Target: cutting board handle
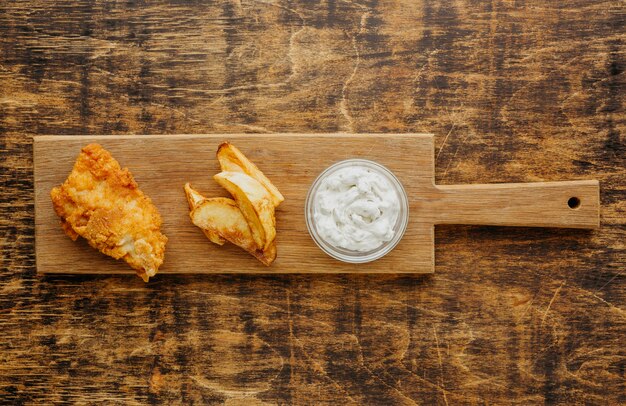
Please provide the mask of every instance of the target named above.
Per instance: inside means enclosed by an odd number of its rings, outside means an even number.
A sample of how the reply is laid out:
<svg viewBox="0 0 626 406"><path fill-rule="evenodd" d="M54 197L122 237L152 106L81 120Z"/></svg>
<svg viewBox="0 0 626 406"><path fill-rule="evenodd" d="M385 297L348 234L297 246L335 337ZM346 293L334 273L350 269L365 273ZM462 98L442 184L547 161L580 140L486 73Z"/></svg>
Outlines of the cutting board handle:
<svg viewBox="0 0 626 406"><path fill-rule="evenodd" d="M599 227L599 182L595 180L576 181L496 184L444 185L435 186L441 194L438 206L434 212L436 224L465 224L511 226L580 228L591 229Z"/></svg>

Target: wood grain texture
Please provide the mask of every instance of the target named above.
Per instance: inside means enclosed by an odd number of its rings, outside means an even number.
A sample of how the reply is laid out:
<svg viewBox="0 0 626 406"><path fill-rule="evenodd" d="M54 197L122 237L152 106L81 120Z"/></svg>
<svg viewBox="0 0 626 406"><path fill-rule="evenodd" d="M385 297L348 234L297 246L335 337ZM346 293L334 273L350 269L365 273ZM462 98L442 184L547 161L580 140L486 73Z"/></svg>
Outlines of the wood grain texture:
<svg viewBox="0 0 626 406"><path fill-rule="evenodd" d="M431 219L436 224L457 224L544 227L585 228L591 229L599 227L599 183L593 179L585 181L574 181L519 183L456 185L438 186L432 198L433 212Z"/></svg>
<svg viewBox="0 0 626 406"><path fill-rule="evenodd" d="M11 404L89 403L304 404L579 404L616 405L625 403L626 267L626 143L624 30L626 6L616 0L442 1L223 1L161 0L149 1L25 0L0 3L0 399ZM134 276L37 276L35 272L32 134L142 134L277 132L338 132L427 132L435 134L436 181L440 185L599 179L601 186L600 229L594 231L445 225L435 227L437 271L429 276L298 275L214 276L167 275L147 285Z"/></svg>
<svg viewBox="0 0 626 406"><path fill-rule="evenodd" d="M163 214L163 232L169 237L166 259L159 272L166 273L434 273L434 246L433 229L435 224L467 224L588 228L597 228L599 220L598 181L543 182L510 184L435 186L433 136L414 134L357 135L335 134L278 134L250 136L231 134L211 135L127 136L42 136L34 138L34 169L36 260L38 273L94 274L105 273L135 273L126 264L103 256L82 241L77 244L65 237L50 200L50 190L65 180L82 146L98 142L128 166L136 180ZM401 243L382 259L366 264L349 264L332 259L318 248L310 237L306 228L304 207L308 189L318 175L333 163L350 158L369 159L383 164L399 178L409 199L409 223ZM214 152L225 139L242 147L288 198L277 210L279 257L270 267L263 266L244 252L228 245L228 249L209 244L202 233L189 220L189 211L180 185L190 182L208 196L229 196L211 178L220 170ZM568 200L574 197L578 200L576 207L568 207Z"/></svg>

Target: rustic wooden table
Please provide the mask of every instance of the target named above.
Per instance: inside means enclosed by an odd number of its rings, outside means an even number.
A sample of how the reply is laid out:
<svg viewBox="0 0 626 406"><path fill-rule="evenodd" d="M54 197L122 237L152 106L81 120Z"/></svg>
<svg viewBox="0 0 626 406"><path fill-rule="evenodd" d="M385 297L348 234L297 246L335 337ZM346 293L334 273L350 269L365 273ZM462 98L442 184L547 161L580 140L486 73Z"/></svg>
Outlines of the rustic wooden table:
<svg viewBox="0 0 626 406"><path fill-rule="evenodd" d="M301 2L252 0L226 1L4 1L0 2L0 247L0 400L7 403L72 402L282 404L504 404L508 403L617 404L626 402L626 259L625 40L626 6L617 1L362 1ZM597 179L601 180L601 229L596 231L453 226L437 227L436 274L429 276L161 276L146 285L136 277L39 277L34 272L32 134L84 134L254 132L336 132L435 132L438 184Z"/></svg>

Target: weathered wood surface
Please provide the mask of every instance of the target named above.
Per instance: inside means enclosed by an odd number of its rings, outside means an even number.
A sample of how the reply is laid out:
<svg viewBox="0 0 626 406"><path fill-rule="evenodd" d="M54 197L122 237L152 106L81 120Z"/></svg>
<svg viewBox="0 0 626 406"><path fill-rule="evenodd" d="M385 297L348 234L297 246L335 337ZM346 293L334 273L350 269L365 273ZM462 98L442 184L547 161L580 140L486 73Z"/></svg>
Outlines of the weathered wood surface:
<svg viewBox="0 0 626 406"><path fill-rule="evenodd" d="M280 2L266 1L4 1L0 4L0 180L0 235L2 270L0 274L0 396L5 403L47 403L63 401L239 403L500 404L508 403L615 404L625 403L626 247L624 69L625 5L617 1L367 1ZM32 134L196 133L244 132L435 132L438 184L534 181L597 177L601 183L601 230L591 231L455 226L437 227L437 273L428 277L316 276L166 276L145 285L136 277L36 277L34 263Z"/></svg>

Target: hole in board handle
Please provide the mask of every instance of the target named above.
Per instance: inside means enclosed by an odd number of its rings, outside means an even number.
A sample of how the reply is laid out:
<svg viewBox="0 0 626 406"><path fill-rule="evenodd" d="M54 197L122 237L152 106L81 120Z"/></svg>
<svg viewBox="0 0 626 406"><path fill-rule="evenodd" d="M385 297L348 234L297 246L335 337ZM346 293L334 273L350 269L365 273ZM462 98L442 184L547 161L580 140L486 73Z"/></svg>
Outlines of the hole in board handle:
<svg viewBox="0 0 626 406"><path fill-rule="evenodd" d="M572 209L576 209L580 207L581 202L579 198L577 197L570 197L567 203L569 208Z"/></svg>

